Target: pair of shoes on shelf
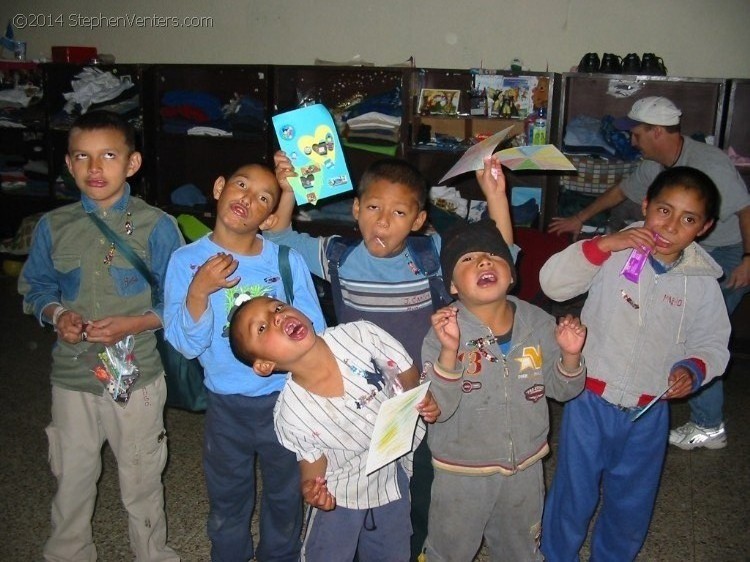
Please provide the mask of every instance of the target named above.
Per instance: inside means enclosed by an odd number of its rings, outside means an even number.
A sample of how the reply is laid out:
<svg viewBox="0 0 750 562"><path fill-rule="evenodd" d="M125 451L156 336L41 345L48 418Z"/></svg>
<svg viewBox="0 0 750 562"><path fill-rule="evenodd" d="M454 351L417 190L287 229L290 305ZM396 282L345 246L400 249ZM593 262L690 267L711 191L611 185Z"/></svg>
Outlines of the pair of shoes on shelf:
<svg viewBox="0 0 750 562"><path fill-rule="evenodd" d="M657 57L654 53L645 53L640 58L637 53L631 53L622 59L622 73L627 74L641 74L666 76L667 70L661 57Z"/></svg>
<svg viewBox="0 0 750 562"><path fill-rule="evenodd" d="M610 53L604 53L600 61L598 54L592 52L584 55L578 65L577 71L587 73L631 74L666 75L667 71L662 59L653 53L644 53L642 58L636 53L631 53L622 58L620 56Z"/></svg>
<svg viewBox="0 0 750 562"><path fill-rule="evenodd" d="M714 428L705 428L698 425L693 422L689 422L684 425L670 431L669 438L670 444L685 450L690 450L698 448L719 449L724 448L727 443L726 431L723 423Z"/></svg>
<svg viewBox="0 0 750 562"><path fill-rule="evenodd" d="M602 73L617 74L622 72L623 68L623 62L620 56L610 53L604 53L601 59L601 61L597 53L587 53L581 60L577 68L577 72L594 73Z"/></svg>

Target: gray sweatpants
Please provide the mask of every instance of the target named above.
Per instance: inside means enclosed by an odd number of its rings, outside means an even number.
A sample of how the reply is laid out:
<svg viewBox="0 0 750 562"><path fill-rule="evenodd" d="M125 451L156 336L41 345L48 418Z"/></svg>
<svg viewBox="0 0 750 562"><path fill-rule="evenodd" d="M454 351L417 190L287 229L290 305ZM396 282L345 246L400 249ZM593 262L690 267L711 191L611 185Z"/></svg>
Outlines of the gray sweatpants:
<svg viewBox="0 0 750 562"><path fill-rule="evenodd" d="M494 562L505 560L511 562L543 560L539 547L544 491L543 470L541 461L509 477L499 474L484 476L471 476L459 475L436 469L432 489L432 495L426 544L426 562L446 562L471 561L479 550L483 536L488 546L490 559Z"/></svg>

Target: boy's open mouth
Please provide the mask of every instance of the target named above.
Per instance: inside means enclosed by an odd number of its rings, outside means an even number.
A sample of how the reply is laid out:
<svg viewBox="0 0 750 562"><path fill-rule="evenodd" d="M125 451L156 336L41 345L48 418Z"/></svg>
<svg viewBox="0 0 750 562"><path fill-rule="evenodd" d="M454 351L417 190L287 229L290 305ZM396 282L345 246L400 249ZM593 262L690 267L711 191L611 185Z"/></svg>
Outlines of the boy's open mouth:
<svg viewBox="0 0 750 562"><path fill-rule="evenodd" d="M476 284L480 287L485 287L496 282L498 277L492 272L486 272L481 274Z"/></svg>
<svg viewBox="0 0 750 562"><path fill-rule="evenodd" d="M234 214L243 218L247 218L248 213L247 209L244 205L238 204L232 204L230 208Z"/></svg>
<svg viewBox="0 0 750 562"><path fill-rule="evenodd" d="M307 327L301 322L295 318L287 318L284 322L283 327L285 334L291 339L296 341L304 338L307 334Z"/></svg>

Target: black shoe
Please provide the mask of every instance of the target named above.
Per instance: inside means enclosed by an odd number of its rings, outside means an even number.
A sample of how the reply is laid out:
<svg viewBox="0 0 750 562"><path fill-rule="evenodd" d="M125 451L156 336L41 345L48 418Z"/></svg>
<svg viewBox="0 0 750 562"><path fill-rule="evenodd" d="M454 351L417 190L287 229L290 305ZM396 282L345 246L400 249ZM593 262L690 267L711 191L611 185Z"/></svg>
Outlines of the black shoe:
<svg viewBox="0 0 750 562"><path fill-rule="evenodd" d="M667 74L667 70L661 58L652 53L644 53L642 57L641 68L641 72L645 74L665 76Z"/></svg>
<svg viewBox="0 0 750 562"><path fill-rule="evenodd" d="M639 74L641 71L641 60L637 53L630 53L623 58L622 65L622 72L625 74Z"/></svg>
<svg viewBox="0 0 750 562"><path fill-rule="evenodd" d="M622 72L622 62L621 58L617 55L609 53L604 53L601 61L601 65L599 69L601 73L617 74Z"/></svg>
<svg viewBox="0 0 750 562"><path fill-rule="evenodd" d="M597 53L587 53L581 60L578 66L577 70L578 72L593 73L598 72L600 67L600 61L599 57Z"/></svg>

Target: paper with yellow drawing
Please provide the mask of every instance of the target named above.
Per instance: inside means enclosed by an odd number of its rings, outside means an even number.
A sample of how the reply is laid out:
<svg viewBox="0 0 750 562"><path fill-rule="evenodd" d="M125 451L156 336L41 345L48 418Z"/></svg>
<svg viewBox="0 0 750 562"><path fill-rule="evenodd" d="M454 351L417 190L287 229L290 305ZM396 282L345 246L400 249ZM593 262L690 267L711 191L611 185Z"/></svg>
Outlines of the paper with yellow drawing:
<svg viewBox="0 0 750 562"><path fill-rule="evenodd" d="M375 424L367 459L366 474L371 473L411 451L417 421L419 414L415 406L424 399L430 384L429 381L415 388L395 396L387 400L381 405Z"/></svg>

